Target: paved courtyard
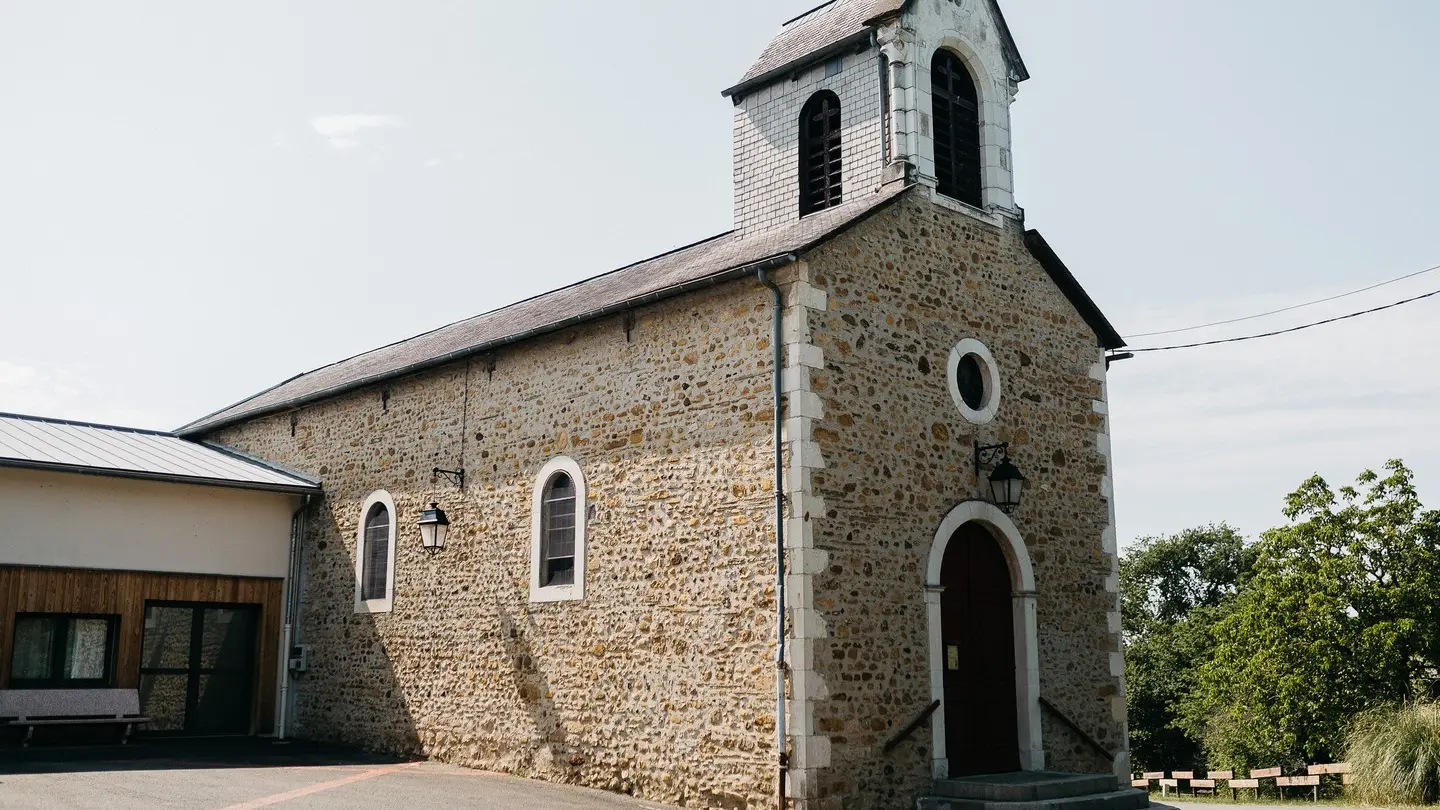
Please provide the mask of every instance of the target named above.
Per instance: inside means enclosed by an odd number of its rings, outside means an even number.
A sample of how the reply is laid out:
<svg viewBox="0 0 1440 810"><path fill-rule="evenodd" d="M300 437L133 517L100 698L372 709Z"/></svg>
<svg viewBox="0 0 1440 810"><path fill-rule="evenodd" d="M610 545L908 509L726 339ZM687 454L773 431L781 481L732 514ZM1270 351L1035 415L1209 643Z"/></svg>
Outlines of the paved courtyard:
<svg viewBox="0 0 1440 810"><path fill-rule="evenodd" d="M108 810L255 810L272 807L282 810L352 810L441 807L453 810L666 810L663 806L608 793L486 773L439 764L389 761L304 746L293 754L273 752L155 749L135 753L120 749L83 752L0 752L0 810L74 810L78 808L104 808Z"/></svg>

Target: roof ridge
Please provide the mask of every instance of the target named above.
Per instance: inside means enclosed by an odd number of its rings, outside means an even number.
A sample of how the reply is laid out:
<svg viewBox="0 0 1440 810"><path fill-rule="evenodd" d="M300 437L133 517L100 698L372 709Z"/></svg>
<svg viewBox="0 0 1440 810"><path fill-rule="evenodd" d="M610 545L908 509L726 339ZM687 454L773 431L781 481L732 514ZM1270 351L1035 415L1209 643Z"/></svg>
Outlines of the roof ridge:
<svg viewBox="0 0 1440 810"><path fill-rule="evenodd" d="M817 6L806 11L782 23L782 29L793 23L805 18L829 6L836 4L839 0L828 0Z"/></svg>

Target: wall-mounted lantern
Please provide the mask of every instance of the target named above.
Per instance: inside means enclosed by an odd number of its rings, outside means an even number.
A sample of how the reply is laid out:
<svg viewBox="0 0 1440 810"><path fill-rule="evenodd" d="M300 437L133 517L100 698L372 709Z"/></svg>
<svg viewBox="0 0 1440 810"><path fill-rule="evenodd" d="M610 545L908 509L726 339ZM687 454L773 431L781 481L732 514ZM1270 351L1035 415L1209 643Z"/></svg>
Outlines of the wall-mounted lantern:
<svg viewBox="0 0 1440 810"><path fill-rule="evenodd" d="M1019 506L1026 479L1008 456L1008 443L985 445L975 442L975 466L977 482L981 471L986 466L994 465L989 477L990 495L993 503L1007 514L1012 514Z"/></svg>
<svg viewBox="0 0 1440 810"><path fill-rule="evenodd" d="M437 504L432 502L429 509L423 511L421 519L417 522L421 532L423 547L428 551L435 551L443 548L447 538L450 523L444 511Z"/></svg>

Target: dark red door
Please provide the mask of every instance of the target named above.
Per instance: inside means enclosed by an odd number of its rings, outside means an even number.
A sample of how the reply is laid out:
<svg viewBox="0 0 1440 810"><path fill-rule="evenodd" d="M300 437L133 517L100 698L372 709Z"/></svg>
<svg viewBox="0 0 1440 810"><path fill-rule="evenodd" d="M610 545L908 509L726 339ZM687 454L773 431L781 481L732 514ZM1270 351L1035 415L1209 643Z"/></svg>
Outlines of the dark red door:
<svg viewBox="0 0 1440 810"><path fill-rule="evenodd" d="M977 523L962 526L949 541L942 566L942 664L944 671L944 710L949 774L958 776L1019 771L1012 594L1008 564L996 540Z"/></svg>

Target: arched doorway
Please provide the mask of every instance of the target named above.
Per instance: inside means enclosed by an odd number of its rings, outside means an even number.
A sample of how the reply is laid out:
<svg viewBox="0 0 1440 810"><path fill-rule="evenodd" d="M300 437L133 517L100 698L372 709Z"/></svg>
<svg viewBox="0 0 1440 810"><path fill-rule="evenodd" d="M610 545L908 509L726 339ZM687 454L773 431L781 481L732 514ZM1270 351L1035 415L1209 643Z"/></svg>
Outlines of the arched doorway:
<svg viewBox="0 0 1440 810"><path fill-rule="evenodd" d="M926 594L932 698L942 702L932 724L933 774L935 778L1011 770L1042 771L1045 766L1040 718L1038 636L1035 577L1026 544L1014 522L993 503L971 499L955 506L938 525L927 561ZM952 670L950 647L955 647L956 669ZM976 748L992 748L999 753L977 752ZM1008 717L1011 734L1000 727Z"/></svg>
<svg viewBox="0 0 1440 810"><path fill-rule="evenodd" d="M1013 772L1021 769L1018 727L1013 595L1008 561L995 539L980 523L970 522L959 527L946 545L940 576L944 683L945 733L950 776Z"/></svg>

